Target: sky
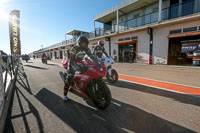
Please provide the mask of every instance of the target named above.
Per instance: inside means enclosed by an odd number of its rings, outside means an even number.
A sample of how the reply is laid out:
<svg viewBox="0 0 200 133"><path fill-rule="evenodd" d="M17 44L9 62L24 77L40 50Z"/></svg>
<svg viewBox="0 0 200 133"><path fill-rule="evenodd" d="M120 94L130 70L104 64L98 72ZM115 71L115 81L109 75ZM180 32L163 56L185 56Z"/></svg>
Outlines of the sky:
<svg viewBox="0 0 200 133"><path fill-rule="evenodd" d="M21 47L22 54L27 54L39 49L41 49L41 46L46 47L62 41L65 39L65 33L73 29L81 30L86 31L93 31L93 20L95 16L104 11L124 1L125 0L0 0L0 50L2 50L9 54L10 54L9 26L8 28L9 15L12 10L20 10L20 13ZM97 23L96 26L97 27L102 25ZM67 37L70 39L70 36Z"/></svg>

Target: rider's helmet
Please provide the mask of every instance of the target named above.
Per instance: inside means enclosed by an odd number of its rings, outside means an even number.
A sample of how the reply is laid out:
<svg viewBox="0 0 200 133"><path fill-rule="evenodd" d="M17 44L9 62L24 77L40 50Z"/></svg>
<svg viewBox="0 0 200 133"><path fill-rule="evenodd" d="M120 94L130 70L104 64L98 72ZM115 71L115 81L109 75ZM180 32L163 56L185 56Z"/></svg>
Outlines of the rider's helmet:
<svg viewBox="0 0 200 133"><path fill-rule="evenodd" d="M104 42L101 40L99 40L98 43L99 46L104 47Z"/></svg>
<svg viewBox="0 0 200 133"><path fill-rule="evenodd" d="M87 37L84 36L80 36L77 40L77 42L80 48L83 49L87 49L88 47L89 42L87 38Z"/></svg>

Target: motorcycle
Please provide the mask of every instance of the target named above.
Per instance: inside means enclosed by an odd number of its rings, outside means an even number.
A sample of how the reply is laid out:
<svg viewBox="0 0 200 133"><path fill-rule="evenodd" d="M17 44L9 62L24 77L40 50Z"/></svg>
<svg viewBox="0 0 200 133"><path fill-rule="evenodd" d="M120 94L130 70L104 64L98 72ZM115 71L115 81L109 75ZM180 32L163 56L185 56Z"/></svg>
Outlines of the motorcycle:
<svg viewBox="0 0 200 133"><path fill-rule="evenodd" d="M110 90L103 80L103 78L106 74L107 73L106 66L101 62L94 56L85 56L83 61L76 61L77 66L82 66L79 68L77 68L75 74L73 78L73 82L70 87L72 89L78 92L84 96L88 98L91 98L94 104L100 109L104 109L108 107L111 101L111 94ZM62 72L59 73L65 84L67 74ZM62 62L64 68L67 69L68 67L68 61L66 60Z"/></svg>
<svg viewBox="0 0 200 133"><path fill-rule="evenodd" d="M113 61L112 57L108 57L102 56L101 58L97 58L100 60L104 63L107 68L107 72L106 76L107 80L111 83L114 83L118 81L118 76L119 78L117 71L116 70L112 68L112 64L114 63L114 59Z"/></svg>
<svg viewBox="0 0 200 133"><path fill-rule="evenodd" d="M42 57L42 62L43 64L47 64L47 57Z"/></svg>

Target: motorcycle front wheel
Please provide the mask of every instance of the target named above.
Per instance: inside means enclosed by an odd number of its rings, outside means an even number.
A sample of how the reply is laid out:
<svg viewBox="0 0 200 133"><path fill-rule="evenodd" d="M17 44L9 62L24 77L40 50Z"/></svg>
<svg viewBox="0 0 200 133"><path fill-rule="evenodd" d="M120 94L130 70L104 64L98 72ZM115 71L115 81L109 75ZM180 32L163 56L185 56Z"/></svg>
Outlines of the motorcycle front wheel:
<svg viewBox="0 0 200 133"><path fill-rule="evenodd" d="M97 107L97 108L102 109L102 110L107 108L109 105L111 101L111 94L110 90L107 85L103 82L99 82L101 83L94 84L93 89L96 89L97 86L98 88L99 89L95 90L95 93L92 99L94 103Z"/></svg>
<svg viewBox="0 0 200 133"><path fill-rule="evenodd" d="M110 75L107 73L106 77L107 79L110 83L114 83L118 81L118 76L119 78L117 71L114 69L111 70L111 75Z"/></svg>

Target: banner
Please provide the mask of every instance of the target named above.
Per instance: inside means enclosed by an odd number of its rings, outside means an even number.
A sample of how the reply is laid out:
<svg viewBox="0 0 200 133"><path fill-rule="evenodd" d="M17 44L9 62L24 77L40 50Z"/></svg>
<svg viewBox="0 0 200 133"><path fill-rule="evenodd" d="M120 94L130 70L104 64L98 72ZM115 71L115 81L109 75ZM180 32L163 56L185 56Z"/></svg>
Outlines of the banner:
<svg viewBox="0 0 200 133"><path fill-rule="evenodd" d="M196 50L198 50L199 46L199 44L194 44L196 45L182 45L182 53L188 52L192 52Z"/></svg>
<svg viewBox="0 0 200 133"><path fill-rule="evenodd" d="M11 54L14 54L21 55L21 50L20 35L20 11L16 10L14 10L10 13L9 28L10 38L10 42Z"/></svg>

